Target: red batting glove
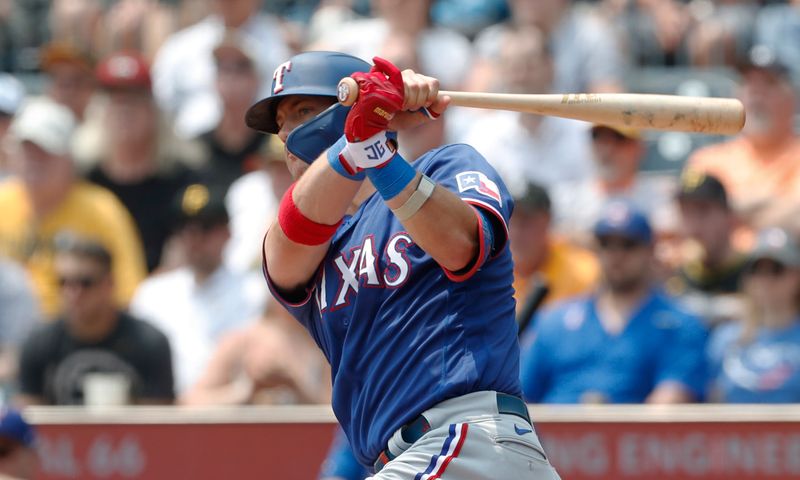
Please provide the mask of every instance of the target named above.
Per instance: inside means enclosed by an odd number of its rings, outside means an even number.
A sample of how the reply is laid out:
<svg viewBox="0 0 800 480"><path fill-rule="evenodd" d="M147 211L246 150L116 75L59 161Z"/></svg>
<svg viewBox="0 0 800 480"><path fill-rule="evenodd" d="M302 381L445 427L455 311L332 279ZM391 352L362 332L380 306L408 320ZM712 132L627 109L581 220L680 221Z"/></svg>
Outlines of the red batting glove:
<svg viewBox="0 0 800 480"><path fill-rule="evenodd" d="M390 62L378 57L373 57L374 65L368 73L356 72L351 76L359 84L359 94L356 103L352 106L345 123L345 136L349 142L361 142L380 132L388 129L389 122L402 108L404 100L404 86L400 70Z"/></svg>

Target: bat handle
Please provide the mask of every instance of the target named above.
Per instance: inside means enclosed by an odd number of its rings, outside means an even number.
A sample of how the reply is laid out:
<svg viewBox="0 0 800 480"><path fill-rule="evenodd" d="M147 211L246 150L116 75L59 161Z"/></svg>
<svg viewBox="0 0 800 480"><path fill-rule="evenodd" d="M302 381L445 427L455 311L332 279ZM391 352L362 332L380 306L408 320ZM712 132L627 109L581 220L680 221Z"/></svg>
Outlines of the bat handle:
<svg viewBox="0 0 800 480"><path fill-rule="evenodd" d="M337 87L337 97L340 104L344 106L351 106L357 101L359 90L357 82L350 77L345 77L340 80Z"/></svg>

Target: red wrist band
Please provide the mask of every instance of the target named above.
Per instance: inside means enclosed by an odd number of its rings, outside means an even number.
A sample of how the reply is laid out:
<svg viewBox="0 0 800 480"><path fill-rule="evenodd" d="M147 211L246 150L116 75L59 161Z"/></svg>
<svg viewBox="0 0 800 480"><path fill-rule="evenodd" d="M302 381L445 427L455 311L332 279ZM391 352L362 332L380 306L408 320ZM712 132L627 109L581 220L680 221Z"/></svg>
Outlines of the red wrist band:
<svg viewBox="0 0 800 480"><path fill-rule="evenodd" d="M292 193L296 184L291 185L284 195L280 203L278 214L279 225L287 238L296 243L312 246L324 244L334 235L342 220L333 225L328 225L315 222L308 218L298 209L293 200Z"/></svg>

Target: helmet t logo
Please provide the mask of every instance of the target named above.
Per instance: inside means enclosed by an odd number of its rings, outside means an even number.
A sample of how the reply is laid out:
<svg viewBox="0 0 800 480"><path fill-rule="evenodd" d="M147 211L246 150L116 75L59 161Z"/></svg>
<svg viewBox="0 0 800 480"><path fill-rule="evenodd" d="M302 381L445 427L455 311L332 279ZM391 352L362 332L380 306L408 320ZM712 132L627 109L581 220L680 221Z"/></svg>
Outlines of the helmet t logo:
<svg viewBox="0 0 800 480"><path fill-rule="evenodd" d="M291 61L287 61L279 65L274 72L273 77L273 94L276 94L283 90L284 86L283 84L284 78L286 72L291 71Z"/></svg>

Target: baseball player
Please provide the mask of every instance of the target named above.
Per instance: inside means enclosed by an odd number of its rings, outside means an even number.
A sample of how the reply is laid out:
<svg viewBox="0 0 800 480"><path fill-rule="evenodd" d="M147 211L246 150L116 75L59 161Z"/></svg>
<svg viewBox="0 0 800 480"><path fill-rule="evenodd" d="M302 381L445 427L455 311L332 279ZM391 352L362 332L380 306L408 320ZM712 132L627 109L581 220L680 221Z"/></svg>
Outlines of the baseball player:
<svg viewBox="0 0 800 480"><path fill-rule="evenodd" d="M438 98L438 80L407 70L400 72L393 64L376 57L374 67L352 56L331 52L308 52L296 55L276 69L270 95L250 108L246 118L248 125L263 132L276 134L286 143L288 167L297 180L282 199L278 215L264 239L264 273L273 294L309 331L332 364L333 408L359 462L375 471L372 479L486 479L509 478L558 479L533 430L519 387L519 351L512 293L512 260L505 241L513 201L497 174L475 150L466 145L448 145L432 150L410 164L398 154L394 131L433 119L445 111L450 98ZM359 99L349 110L336 103L337 82L350 75L359 83Z"/></svg>

